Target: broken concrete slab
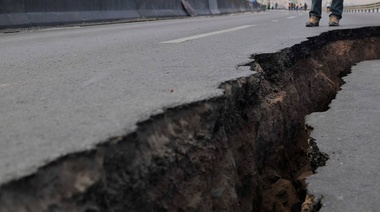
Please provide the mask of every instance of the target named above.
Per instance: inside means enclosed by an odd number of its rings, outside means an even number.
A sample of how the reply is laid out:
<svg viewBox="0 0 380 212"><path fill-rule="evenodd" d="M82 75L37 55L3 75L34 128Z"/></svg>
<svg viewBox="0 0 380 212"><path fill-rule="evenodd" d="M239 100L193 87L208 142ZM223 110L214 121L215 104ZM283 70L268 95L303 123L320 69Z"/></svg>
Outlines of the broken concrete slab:
<svg viewBox="0 0 380 212"><path fill-rule="evenodd" d="M380 207L380 150L379 146L380 136L379 130L380 122L380 82L380 60L370 61L362 62L352 68L352 73L342 79L346 82L331 104L329 110L319 113L314 113L309 116L306 122L314 128L311 135L316 141L321 151L327 153L329 156L326 166L318 168L315 174L307 180L309 192L317 198L320 202L322 207L320 211L334 211L338 212L353 211L377 211Z"/></svg>

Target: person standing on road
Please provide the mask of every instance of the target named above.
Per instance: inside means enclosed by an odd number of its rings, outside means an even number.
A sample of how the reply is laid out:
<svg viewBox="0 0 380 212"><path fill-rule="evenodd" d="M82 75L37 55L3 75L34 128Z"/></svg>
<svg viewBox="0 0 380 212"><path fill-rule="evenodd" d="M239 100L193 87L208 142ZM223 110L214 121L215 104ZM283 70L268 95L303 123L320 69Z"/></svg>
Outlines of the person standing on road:
<svg viewBox="0 0 380 212"><path fill-rule="evenodd" d="M319 22L322 16L322 0L312 0L311 11L310 9L309 16L309 20L306 24L306 27L315 27L319 26ZM329 16L329 26L339 26L339 22L342 17L343 9L343 0L332 0L331 9L331 13Z"/></svg>

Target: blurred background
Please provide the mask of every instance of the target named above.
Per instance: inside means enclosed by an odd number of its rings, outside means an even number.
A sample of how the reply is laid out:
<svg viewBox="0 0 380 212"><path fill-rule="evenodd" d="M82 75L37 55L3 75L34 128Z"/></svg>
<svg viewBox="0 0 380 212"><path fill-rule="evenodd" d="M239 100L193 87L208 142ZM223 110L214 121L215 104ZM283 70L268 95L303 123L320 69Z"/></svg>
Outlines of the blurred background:
<svg viewBox="0 0 380 212"><path fill-rule="evenodd" d="M259 2L257 3L263 4L265 5L269 3L273 3L273 4L277 3L279 9L286 8L289 2L299 4L303 4L305 3L310 6L309 7L310 9L311 1L312 0L256 0ZM373 3L380 2L380 0L345 0L343 4L349 6L356 5L370 4ZM328 0L323 0L323 5L328 5L326 4L331 3L331 0L327 1Z"/></svg>

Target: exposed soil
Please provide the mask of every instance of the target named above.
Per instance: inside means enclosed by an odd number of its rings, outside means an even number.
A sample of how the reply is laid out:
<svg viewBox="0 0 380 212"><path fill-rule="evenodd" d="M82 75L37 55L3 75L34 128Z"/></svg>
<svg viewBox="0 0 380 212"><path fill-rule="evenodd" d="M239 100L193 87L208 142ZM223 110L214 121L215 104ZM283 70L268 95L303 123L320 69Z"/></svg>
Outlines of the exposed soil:
<svg viewBox="0 0 380 212"><path fill-rule="evenodd" d="M248 64L256 73L248 77L224 83L221 87L225 90L225 96L171 109L140 124L134 133L111 139L92 151L66 156L51 164L42 168L34 175L2 186L0 192L0 212L49 211L121 212L128 211L317 211L321 207L307 192L306 178L312 174L318 166L324 165L328 158L326 154L319 152L316 141L309 137L310 128L305 125L304 116L313 112L327 110L329 104L339 90L342 83L342 77L350 72L352 66L360 61L380 58L380 26L367 28L332 31L321 35L277 53L252 55L253 62Z"/></svg>

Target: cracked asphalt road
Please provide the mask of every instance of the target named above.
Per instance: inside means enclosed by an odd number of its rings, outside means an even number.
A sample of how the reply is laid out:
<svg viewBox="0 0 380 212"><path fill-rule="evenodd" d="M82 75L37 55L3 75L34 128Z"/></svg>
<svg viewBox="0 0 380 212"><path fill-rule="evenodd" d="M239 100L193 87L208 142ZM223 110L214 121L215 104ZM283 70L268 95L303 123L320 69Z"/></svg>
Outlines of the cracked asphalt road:
<svg viewBox="0 0 380 212"><path fill-rule="evenodd" d="M307 181L309 184L308 190L318 198L322 198L322 207L321 211L378 211L380 207L380 149L379 145L380 137L379 127L380 123L380 91L380 60L363 62L353 67L351 74L343 79L347 82L330 105L330 109L325 112L311 114L307 121L314 129L311 136L316 139L317 144L321 151L327 153L330 158L325 166L317 169L317 174L312 176Z"/></svg>
<svg viewBox="0 0 380 212"><path fill-rule="evenodd" d="M308 16L306 12L270 11L263 13L251 13L212 17L204 17L136 23L118 24L83 27L52 28L9 34L0 34L0 171L0 185L33 173L40 167L64 155L89 149L113 137L128 134L134 130L137 123L168 108L221 95L222 91L218 87L222 82L252 74L249 70L237 68L238 65L248 62L251 54L274 52L301 42L312 36L316 36L325 31L339 29L327 27L327 17L322 18L321 27L309 29L304 26ZM342 21L340 29L377 25L379 14L347 14ZM167 41L231 29L242 26L249 27L179 43L161 43Z"/></svg>

